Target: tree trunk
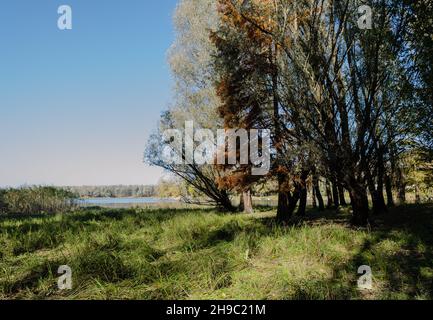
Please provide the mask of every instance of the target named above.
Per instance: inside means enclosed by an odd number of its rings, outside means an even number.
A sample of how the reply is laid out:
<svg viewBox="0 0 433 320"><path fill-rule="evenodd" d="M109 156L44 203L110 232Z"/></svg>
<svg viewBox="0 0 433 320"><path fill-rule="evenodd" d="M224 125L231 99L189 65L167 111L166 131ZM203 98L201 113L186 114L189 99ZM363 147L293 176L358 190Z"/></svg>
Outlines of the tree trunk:
<svg viewBox="0 0 433 320"><path fill-rule="evenodd" d="M313 180L313 186L315 191L315 195L317 198L319 205L319 209L320 211L324 211L325 210L324 201L320 190L319 179L316 177L314 177Z"/></svg>
<svg viewBox="0 0 433 320"><path fill-rule="evenodd" d="M340 203L339 200L339 196L337 184L336 185L335 181L333 182L332 183L332 188L333 200L334 208L338 208Z"/></svg>
<svg viewBox="0 0 433 320"><path fill-rule="evenodd" d="M406 203L406 184L404 183L399 186L398 199L400 204L402 204Z"/></svg>
<svg viewBox="0 0 433 320"><path fill-rule="evenodd" d="M288 212L291 218L296 208L298 202L301 196L301 192L300 188L295 188L295 190L292 196L289 195L288 200Z"/></svg>
<svg viewBox="0 0 433 320"><path fill-rule="evenodd" d="M380 214L388 211L388 209L386 205L384 196L383 191L383 185L379 185L376 191L378 204L377 202L378 210L378 212L376 213Z"/></svg>
<svg viewBox="0 0 433 320"><path fill-rule="evenodd" d="M382 203L379 191L374 188L373 189L369 188L370 194L372 200L373 210L373 214L378 215L384 212L384 199L383 201L383 205ZM382 195L382 200L383 198L383 193Z"/></svg>
<svg viewBox="0 0 433 320"><path fill-rule="evenodd" d="M244 201L244 196L242 192L239 197L240 197L240 203L238 208L239 212L243 212L245 210Z"/></svg>
<svg viewBox="0 0 433 320"><path fill-rule="evenodd" d="M339 198L341 207L342 206L347 206L347 203L345 199L345 192L343 187L340 183L338 186Z"/></svg>
<svg viewBox="0 0 433 320"><path fill-rule="evenodd" d="M395 205L393 196L392 187L392 182L390 177L386 173L385 178L385 186L387 198L387 203L388 207L392 207Z"/></svg>
<svg viewBox="0 0 433 320"><path fill-rule="evenodd" d="M279 222L286 222L290 220L291 216L289 213L289 197L288 193L283 191L279 191L278 196L277 220Z"/></svg>
<svg viewBox="0 0 433 320"><path fill-rule="evenodd" d="M383 193L384 185L384 180L385 170L383 156L384 150L383 146L379 143L378 158L377 182L377 186L376 190L377 198L378 203L377 204L378 208L376 213L380 214L387 211L387 207L385 201Z"/></svg>
<svg viewBox="0 0 433 320"><path fill-rule="evenodd" d="M307 181L310 171L308 170L303 170L301 176L301 181L298 186L300 203L298 208L297 215L301 216L305 216L306 212L307 201L308 193L307 185Z"/></svg>
<svg viewBox="0 0 433 320"><path fill-rule="evenodd" d="M352 222L354 225L363 226L367 225L369 218L369 211L368 198L367 193L365 188L361 186L352 186L349 191L350 195L352 208L353 212Z"/></svg>
<svg viewBox="0 0 433 320"><path fill-rule="evenodd" d="M406 184L407 186L406 178L404 174L403 169L399 167L396 168L398 168L397 171L398 178L397 179L398 195L398 199L400 204L404 204L406 201Z"/></svg>
<svg viewBox="0 0 433 320"><path fill-rule="evenodd" d="M300 201L297 213L298 216L305 216L306 214L307 196L308 198L307 189L305 185L301 190L300 193Z"/></svg>
<svg viewBox="0 0 433 320"><path fill-rule="evenodd" d="M223 191L222 191L218 200L217 203L224 211L232 212L236 212L236 207L232 204L227 192Z"/></svg>
<svg viewBox="0 0 433 320"><path fill-rule="evenodd" d="M417 183L415 183L415 194L416 202L417 204L421 203L421 199L420 192L419 184Z"/></svg>
<svg viewBox="0 0 433 320"><path fill-rule="evenodd" d="M254 212L253 209L252 202L252 198L251 191L249 190L244 192L243 192L242 196L243 196L244 213L248 214L252 214Z"/></svg>
<svg viewBox="0 0 433 320"><path fill-rule="evenodd" d="M314 209L317 209L317 202L316 195L315 186L313 185L311 189L312 195L312 205Z"/></svg>
<svg viewBox="0 0 433 320"><path fill-rule="evenodd" d="M332 196L331 189L328 181L324 182L326 183L327 202L327 209L331 209L333 205L333 201Z"/></svg>
<svg viewBox="0 0 433 320"><path fill-rule="evenodd" d="M367 177L368 185L368 189L370 193L372 201L373 209L373 214L378 215L386 211L386 208L383 196L383 190L379 190L375 185L374 181L371 176L369 173Z"/></svg>

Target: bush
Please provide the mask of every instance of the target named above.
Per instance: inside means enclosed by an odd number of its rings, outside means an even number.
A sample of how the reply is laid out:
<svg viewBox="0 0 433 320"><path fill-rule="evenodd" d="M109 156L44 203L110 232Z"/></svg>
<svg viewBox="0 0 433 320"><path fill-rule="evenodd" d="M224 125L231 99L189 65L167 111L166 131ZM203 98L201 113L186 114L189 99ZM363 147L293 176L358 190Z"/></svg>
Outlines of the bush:
<svg viewBox="0 0 433 320"><path fill-rule="evenodd" d="M1 190L0 188L0 214L6 213L6 209L7 207L4 199L5 193L6 195L6 190Z"/></svg>
<svg viewBox="0 0 433 320"><path fill-rule="evenodd" d="M0 190L0 212L4 214L45 214L62 213L72 209L75 205L75 200L76 198L74 194L65 190L52 187L25 187L27 188L14 189Z"/></svg>

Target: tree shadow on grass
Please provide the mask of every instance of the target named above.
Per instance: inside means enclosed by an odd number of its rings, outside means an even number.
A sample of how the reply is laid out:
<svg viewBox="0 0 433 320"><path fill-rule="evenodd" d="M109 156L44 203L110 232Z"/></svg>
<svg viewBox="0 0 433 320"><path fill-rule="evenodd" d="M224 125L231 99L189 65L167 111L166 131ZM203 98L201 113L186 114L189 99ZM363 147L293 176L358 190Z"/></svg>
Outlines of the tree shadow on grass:
<svg viewBox="0 0 433 320"><path fill-rule="evenodd" d="M433 205L408 205L391 209L387 214L373 218L371 232L362 245L361 248L347 264L334 267L334 274L333 281L337 281L345 274L352 274L356 275L358 267L365 265L371 266L374 281L373 292L366 292L359 296L372 297L376 299L433 299ZM353 289L357 286L356 281L360 275L354 276Z"/></svg>
<svg viewBox="0 0 433 320"><path fill-rule="evenodd" d="M61 262L57 260L46 260L34 266L31 270L27 271L21 276L15 279L11 279L10 277L3 278L0 282L0 289L5 296L13 297L17 295L23 291L27 291L31 290L37 295L38 288L39 284L42 279L53 279L51 287L51 290L55 290L56 286L55 277L58 277L57 273L57 269L61 264Z"/></svg>
<svg viewBox="0 0 433 320"><path fill-rule="evenodd" d="M429 204L422 205L409 205L392 208L388 213L373 217L369 228L357 229L368 233L360 248L348 262L332 266L332 275L329 279L309 280L299 284L291 284L295 294L291 294L290 299L308 300L313 299L351 299L364 298L387 299L433 299L433 205ZM333 223L350 227L350 213L345 209L336 211L329 210L322 212L310 210L305 218L294 217L287 226L294 227L307 224L312 226ZM373 291L360 291L357 287L357 281L361 275L357 274L358 268L363 265L371 266L374 282ZM268 217L259 221L267 227L277 224L274 217Z"/></svg>

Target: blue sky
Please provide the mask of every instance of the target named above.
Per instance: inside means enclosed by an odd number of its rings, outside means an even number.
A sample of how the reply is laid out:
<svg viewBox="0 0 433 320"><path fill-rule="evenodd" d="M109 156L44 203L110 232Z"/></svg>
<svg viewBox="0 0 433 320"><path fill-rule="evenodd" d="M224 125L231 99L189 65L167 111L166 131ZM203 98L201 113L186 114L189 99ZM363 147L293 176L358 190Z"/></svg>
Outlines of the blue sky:
<svg viewBox="0 0 433 320"><path fill-rule="evenodd" d="M177 0L127 0L121 1L89 0L1 0L0 8L0 186L16 186L24 184L75 185L142 184L155 183L161 175L160 169L146 167L141 161L147 137L156 126L161 111L169 104L171 97L171 82L169 68L166 62L166 53L173 40L173 29L171 19ZM57 7L66 4L72 7L73 29L61 31L57 27L58 14Z"/></svg>

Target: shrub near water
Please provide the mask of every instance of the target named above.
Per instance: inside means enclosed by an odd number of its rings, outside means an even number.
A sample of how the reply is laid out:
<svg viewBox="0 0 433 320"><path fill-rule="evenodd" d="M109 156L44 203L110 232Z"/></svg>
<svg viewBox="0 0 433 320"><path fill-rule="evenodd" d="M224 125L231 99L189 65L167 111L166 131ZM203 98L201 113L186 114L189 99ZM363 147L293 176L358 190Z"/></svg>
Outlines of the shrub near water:
<svg viewBox="0 0 433 320"><path fill-rule="evenodd" d="M4 198L4 197L6 194L6 190L4 190L0 189L0 214L6 212L6 207L7 209L6 204Z"/></svg>
<svg viewBox="0 0 433 320"><path fill-rule="evenodd" d="M60 189L52 187L25 187L27 188L14 189L0 190L0 213L5 214L41 214L46 213L50 214L55 213L62 213L71 209L74 205L75 196L70 192Z"/></svg>

